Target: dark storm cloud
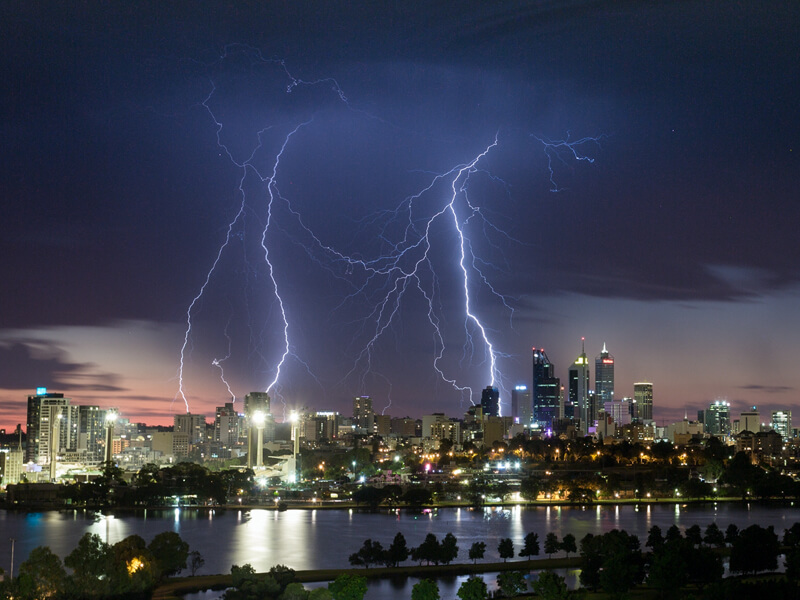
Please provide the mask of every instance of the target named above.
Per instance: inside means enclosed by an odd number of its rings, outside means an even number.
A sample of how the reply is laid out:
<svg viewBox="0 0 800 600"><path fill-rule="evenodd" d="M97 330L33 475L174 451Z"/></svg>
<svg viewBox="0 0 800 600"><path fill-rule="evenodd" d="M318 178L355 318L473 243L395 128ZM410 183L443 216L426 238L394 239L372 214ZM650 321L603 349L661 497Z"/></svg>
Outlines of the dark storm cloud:
<svg viewBox="0 0 800 600"><path fill-rule="evenodd" d="M0 342L0 388L14 390L31 390L35 387L44 387L66 391L79 392L119 392L127 389L116 384L120 378L117 374L96 372L96 366L91 363L81 363L69 362L67 353L57 344L41 340L33 340L27 343L22 341Z"/></svg>

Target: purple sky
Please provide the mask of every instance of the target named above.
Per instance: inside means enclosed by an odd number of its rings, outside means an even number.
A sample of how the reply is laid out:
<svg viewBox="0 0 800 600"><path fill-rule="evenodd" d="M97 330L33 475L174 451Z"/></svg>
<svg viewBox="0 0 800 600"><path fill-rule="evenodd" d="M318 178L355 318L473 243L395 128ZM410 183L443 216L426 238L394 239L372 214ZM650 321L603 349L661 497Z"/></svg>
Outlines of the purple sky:
<svg viewBox="0 0 800 600"><path fill-rule="evenodd" d="M143 2L131 7L7 3L0 9L2 157L0 171L4 212L0 224L0 427L25 422L24 398L40 385L84 403L117 406L131 419L165 423L186 407L209 416L229 396L222 374L236 397L268 387L278 406L351 411L351 396L368 393L389 415L460 414L492 379L505 391L531 379L531 346L544 347L562 380L585 335L590 358L606 344L617 360L617 397L632 395L634 381L653 381L656 420L672 420L724 396L734 408L789 409L798 401L800 374L794 365L800 333L799 204L800 8L795 2L756 4L689 2L597 2L475 3L458 4L357 2L173 5ZM547 147L541 140L577 142L588 136L598 141Z"/></svg>

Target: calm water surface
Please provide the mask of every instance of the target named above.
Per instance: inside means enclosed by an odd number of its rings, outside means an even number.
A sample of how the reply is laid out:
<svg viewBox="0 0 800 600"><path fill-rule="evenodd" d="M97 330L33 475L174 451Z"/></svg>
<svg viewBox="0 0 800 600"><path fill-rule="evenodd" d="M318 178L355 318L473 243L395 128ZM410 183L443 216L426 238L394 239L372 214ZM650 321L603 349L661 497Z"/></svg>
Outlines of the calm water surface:
<svg viewBox="0 0 800 600"><path fill-rule="evenodd" d="M800 519L800 510L794 506L768 506L719 503L698 505L655 504L636 506L559 507L463 509L442 509L425 514L406 512L372 514L346 510L235 510L213 511L177 510L108 515L78 511L27 513L0 511L0 566L8 571L11 557L10 537L16 539L15 563L17 568L35 546L46 545L62 558L71 551L85 532L95 533L112 544L131 534L139 534L148 541L161 531L175 531L206 559L201 573L228 573L232 564L250 563L257 571L264 571L279 563L298 570L347 567L349 554L356 551L367 537L377 539L387 547L397 531L402 531L410 547L418 545L430 531L441 538L449 531L457 537L460 550L459 559L465 561L468 548L475 540L487 543L486 561L500 560L496 548L500 538L511 537L517 550L528 532L538 532L541 544L547 532L555 532L559 537L571 532L578 540L588 533L598 534L617 528L639 536L643 543L650 526L657 525L664 530L675 523L683 530L695 523L704 528L713 521L723 529L731 522L742 528L755 523L764 526L773 525L779 534ZM394 596L391 581L376 582L374 598ZM444 580L440 585L457 589L462 579L456 578L449 587ZM443 598L456 597L454 592L443 594Z"/></svg>

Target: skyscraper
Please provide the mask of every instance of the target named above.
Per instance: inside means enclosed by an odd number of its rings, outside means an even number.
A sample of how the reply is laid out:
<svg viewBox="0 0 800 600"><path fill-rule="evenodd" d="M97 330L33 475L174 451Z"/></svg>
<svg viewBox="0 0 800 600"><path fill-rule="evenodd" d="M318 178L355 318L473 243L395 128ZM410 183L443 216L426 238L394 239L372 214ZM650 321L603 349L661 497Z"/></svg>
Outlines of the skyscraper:
<svg viewBox="0 0 800 600"><path fill-rule="evenodd" d="M614 357L608 353L604 342L602 353L595 358L595 391L600 405L613 400L614 392Z"/></svg>
<svg viewBox="0 0 800 600"><path fill-rule="evenodd" d="M70 405L70 399L64 397L63 393L48 393L46 388L37 388L37 394L28 396L27 405L26 454L25 461L41 464L49 463L52 451L59 451L59 441L62 437L59 417L64 409Z"/></svg>
<svg viewBox="0 0 800 600"><path fill-rule="evenodd" d="M585 353L584 338L582 338L582 352L570 367L568 373L568 394L569 402L574 411L572 415L564 415L580 419L582 430L586 433L588 425L591 425L596 419L596 410L590 401L589 397L590 383L590 372L588 359Z"/></svg>
<svg viewBox="0 0 800 600"><path fill-rule="evenodd" d="M792 411L782 410L784 411L772 411L772 428L775 432L779 433L784 440L789 440L792 436Z"/></svg>
<svg viewBox="0 0 800 600"><path fill-rule="evenodd" d="M482 391L481 402L481 406L484 417L491 416L495 417L499 416L499 391L496 387L488 386Z"/></svg>
<svg viewBox="0 0 800 600"><path fill-rule="evenodd" d="M374 414L372 400L370 396L355 396L353 402L353 425L369 433L373 432Z"/></svg>
<svg viewBox="0 0 800 600"><path fill-rule="evenodd" d="M634 383L634 393L633 404L631 408L631 413L632 419L639 422L653 420L653 384L646 382Z"/></svg>
<svg viewBox="0 0 800 600"><path fill-rule="evenodd" d="M554 376L554 368L543 349L533 348L533 377L532 396L534 421L544 428L551 428L554 420L560 418L560 379Z"/></svg>
<svg viewBox="0 0 800 600"><path fill-rule="evenodd" d="M730 409L730 402L719 399L711 403L705 413L705 419L704 423L706 432L716 436L728 436L731 432Z"/></svg>
<svg viewBox="0 0 800 600"><path fill-rule="evenodd" d="M533 415L532 392L524 385L517 385L512 392L511 398L512 412L512 417L517 422L525 426L530 426L533 420Z"/></svg>

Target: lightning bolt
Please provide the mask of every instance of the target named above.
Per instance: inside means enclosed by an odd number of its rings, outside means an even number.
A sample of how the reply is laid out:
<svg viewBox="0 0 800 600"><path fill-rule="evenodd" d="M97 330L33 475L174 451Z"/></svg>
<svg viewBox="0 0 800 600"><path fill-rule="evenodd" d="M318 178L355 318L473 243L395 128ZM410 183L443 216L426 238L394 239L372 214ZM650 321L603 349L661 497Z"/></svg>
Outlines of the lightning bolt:
<svg viewBox="0 0 800 600"><path fill-rule="evenodd" d="M271 375L265 389L283 401L280 382L288 359L293 356L315 379L308 364L296 355L291 339L293 316L282 295L281 264L273 259L275 229L284 233L295 230L292 241L303 249L309 259L350 288L333 312L347 305L359 307L361 314L353 324L353 367L341 378L342 385L355 377L362 393L367 385L367 375L383 379L390 389L384 413L392 405L390 381L373 365L379 342L399 326L400 316L407 295L418 294L432 338L432 366L439 379L473 405L473 390L446 366L452 314L447 302L456 305L463 343L460 367L482 368L484 384L501 388L501 397L507 396L505 383L499 367L499 360L508 356L497 349L491 328L478 312L477 294L489 293L496 299L513 319L513 300L494 287L485 268L499 268L476 252L478 235L497 251L496 236L517 242L493 223L470 195L470 184L479 179L508 191L508 185L485 166L488 158L500 145L498 136L470 158L443 172L422 172L428 182L390 209L381 209L357 222L363 229L375 231L381 247L372 256L345 251L318 235L287 195L281 193L279 185L281 163L287 149L302 130L312 125L313 118L299 119L290 125L267 124L257 131L255 144L242 158L223 140L223 119L210 106L218 88L210 78L211 90L200 104L214 125L217 146L239 173L237 190L239 203L204 280L187 309L178 370L178 390L174 400L181 399L189 412L184 367L191 347L193 320L199 305L233 239L243 234L245 221L253 208L248 203L246 183L254 175L264 194L264 207L258 213L263 219L259 240L260 252L277 315L280 356L270 368ZM240 45L227 46L220 59L206 67L221 63L235 50L250 58L252 66L273 65L286 79L285 93L290 94L302 86L329 86L335 100L357 114L384 122L370 114L352 107L335 78L304 80L292 76L283 60L265 58L257 49ZM595 162L582 148L589 143L599 144L604 136L571 140L569 136L561 141L532 136L544 146L552 191L557 191L553 165L554 158L564 162L563 153L579 161ZM221 364L232 357L231 339L226 325L227 355L211 360L232 398L234 397ZM263 138L269 132L282 141L265 162L266 145ZM439 245L458 257L454 264L439 265L444 254ZM442 278L455 278L458 284L443 291ZM287 133L276 134L278 127ZM266 357L257 351L265 363Z"/></svg>
<svg viewBox="0 0 800 600"><path fill-rule="evenodd" d="M570 132L567 132L567 137L562 140L552 140L532 134L530 135L543 145L545 153L548 159L548 166L549 178L551 186L550 192L558 192L562 190L555 181L555 177L553 165L553 160L556 159L563 164L566 164L561 154L567 154L577 161L582 162L594 163L595 159L580 151L585 145L592 145L600 147L600 142L607 137L605 134L593 137L585 137L574 140L570 140Z"/></svg>

